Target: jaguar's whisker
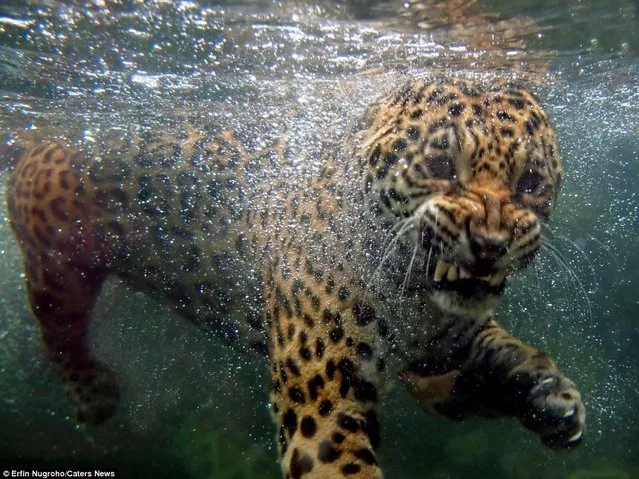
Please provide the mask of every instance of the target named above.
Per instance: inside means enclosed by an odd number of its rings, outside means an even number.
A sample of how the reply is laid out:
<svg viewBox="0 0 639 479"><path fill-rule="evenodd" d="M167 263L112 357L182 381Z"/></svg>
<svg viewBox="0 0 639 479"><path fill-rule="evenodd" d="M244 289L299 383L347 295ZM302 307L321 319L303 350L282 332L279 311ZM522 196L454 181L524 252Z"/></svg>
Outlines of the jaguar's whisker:
<svg viewBox="0 0 639 479"><path fill-rule="evenodd" d="M609 247L608 247L602 242L590 234L587 234L588 237L605 251L608 257L612 259L612 260L615 265L614 271L615 273L615 277L617 277L618 272L622 270L621 266L620 266L618 258L613 254Z"/></svg>
<svg viewBox="0 0 639 479"><path fill-rule="evenodd" d="M535 283L538 294L538 298L542 296L542 291L540 278L539 273L537 269L537 265L534 261L531 265L535 279Z"/></svg>
<svg viewBox="0 0 639 479"><path fill-rule="evenodd" d="M396 224L391 227L385 237L382 248L385 254L386 249L396 236L396 235L401 234L401 230L412 220L412 216L404 219L399 220ZM394 237L393 235L397 232L397 233Z"/></svg>
<svg viewBox="0 0 639 479"><path fill-rule="evenodd" d="M399 316L402 317L402 309L404 297L405 290L410 278L411 273L419 246L420 243L416 241L412 256L407 269L402 286L400 290L399 299Z"/></svg>
<svg viewBox="0 0 639 479"><path fill-rule="evenodd" d="M409 281L412 270L419 247L420 243L416 241L412 256L408 266L402 286L400 292L400 298L402 298L404 294L407 285Z"/></svg>
<svg viewBox="0 0 639 479"><path fill-rule="evenodd" d="M593 283L597 283L597 279L594 267L593 267L592 263L583 249L579 247L577 243L566 236L562 234L556 232L551 229L547 224L543 226L554 236L564 241L569 244L577 250L585 260L588 264L593 281ZM542 238L545 242L551 246L556 248L550 241L548 237L542 234Z"/></svg>
<svg viewBox="0 0 639 479"><path fill-rule="evenodd" d="M602 242L590 234L587 234L588 237L606 251L607 254L612 258L614 262L618 265L618 262L616 256L612 254L611 250Z"/></svg>
<svg viewBox="0 0 639 479"><path fill-rule="evenodd" d="M364 296L366 296L370 289L370 286L379 274L384 265L388 259L395 250L395 248L400 238L415 225L415 217L410 217L398 223L402 225L383 251L383 255L378 266L366 286ZM389 234L396 228L396 224L391 230Z"/></svg>
<svg viewBox="0 0 639 479"><path fill-rule="evenodd" d="M563 257L555 247L548 244L542 242L542 247L545 247L551 254L551 255L559 265L563 267L574 284L576 284L581 291L585 300L587 305L589 318L592 325L593 318L591 305L588 294L586 290L578 276L568 264Z"/></svg>
<svg viewBox="0 0 639 479"><path fill-rule="evenodd" d="M428 275L429 273L429 269L431 258L433 246L432 243L429 248L426 265L426 274ZM430 281L430 277L429 275L427 279L429 281Z"/></svg>

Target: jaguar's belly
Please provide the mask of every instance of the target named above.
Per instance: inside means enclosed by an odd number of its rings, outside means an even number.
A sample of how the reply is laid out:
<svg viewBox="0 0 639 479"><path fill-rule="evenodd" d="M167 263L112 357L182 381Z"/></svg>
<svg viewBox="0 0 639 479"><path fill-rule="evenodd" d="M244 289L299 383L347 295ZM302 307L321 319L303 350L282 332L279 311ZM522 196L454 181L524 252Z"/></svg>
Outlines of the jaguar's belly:
<svg viewBox="0 0 639 479"><path fill-rule="evenodd" d="M101 214L95 221L98 236L108 247L111 258L110 269L136 289L149 293L165 301L179 313L187 317L204 330L215 334L228 343L265 351L261 293L259 286L259 267L252 261L257 252L247 250L242 244L259 236L263 248L263 237L247 216L248 207L245 198L252 196L250 190L213 158L208 159L209 171L198 171L193 165L199 157L182 159L169 166L164 165L156 158L121 169L114 168L117 163L102 167L96 164L89 164L86 180Z"/></svg>
<svg viewBox="0 0 639 479"><path fill-rule="evenodd" d="M115 270L117 275L133 288L158 298L181 315L186 317L204 331L220 338L224 343L240 349L250 349L266 354L265 331L263 321L263 301L256 269L245 261L235 250L209 249L202 237L180 234L169 240L165 236L154 240L146 239L158 247L152 253L145 247L139 249L135 242L127 242L126 247L137 251L118 263ZM176 234L169 228L168 233Z"/></svg>

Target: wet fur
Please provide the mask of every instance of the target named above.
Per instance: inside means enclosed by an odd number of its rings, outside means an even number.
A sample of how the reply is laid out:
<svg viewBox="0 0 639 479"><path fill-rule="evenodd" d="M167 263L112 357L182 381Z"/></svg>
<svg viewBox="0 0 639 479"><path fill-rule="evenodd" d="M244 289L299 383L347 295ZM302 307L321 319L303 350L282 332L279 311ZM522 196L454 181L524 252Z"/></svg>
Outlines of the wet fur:
<svg viewBox="0 0 639 479"><path fill-rule="evenodd" d="M284 477L382 477L375 451L381 438L378 411L384 378L400 376L417 402L458 420L470 414L516 416L553 448L572 447L580 442L586 417L578 390L549 357L506 333L495 321L493 312L506 282L492 286L481 278L502 272L509 275L528 264L541 244L540 225L552 211L563 175L553 131L537 100L523 87L501 82L483 85L460 81L410 82L369 108L355 132L323 151L323 166L310 184L291 185L287 176L274 173L290 168L292 153L278 143L260 151L230 132L186 131L182 134L144 134L97 161L65 142L41 140L20 157L8 183L7 200L11 224L23 251L29 298L48 352L63 381L70 404L79 422L98 423L114 415L119 399L116 377L94 357L85 342L92 309L104 278L115 273L134 288L156 296L223 342L265 355L272 375L270 392ZM434 279L439 261L472 275L471 279Z"/></svg>

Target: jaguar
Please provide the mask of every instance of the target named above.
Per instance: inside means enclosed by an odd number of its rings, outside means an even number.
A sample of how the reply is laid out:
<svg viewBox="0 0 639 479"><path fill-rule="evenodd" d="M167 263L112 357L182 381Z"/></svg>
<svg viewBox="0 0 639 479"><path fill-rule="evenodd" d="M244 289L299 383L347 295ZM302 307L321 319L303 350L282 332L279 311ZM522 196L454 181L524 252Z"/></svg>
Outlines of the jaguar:
<svg viewBox="0 0 639 479"><path fill-rule="evenodd" d="M583 441L585 411L579 391L549 356L507 333L496 320L496 309L510 277L531 262L542 244L542 227L557 201L563 173L554 131L538 99L525 86L501 80L429 79L410 78L369 106L341 140L328 139L305 157L281 140L261 145L220 125L164 131L145 130L97 154L61 137L35 140L15 159L6 192L10 222L23 254L29 300L49 356L62 381L70 407L79 423L102 423L114 414L120 398L115 374L94 356L86 341L91 313L105 278L115 274L133 289L151 294L225 344L263 355L271 373L270 400L284 477L383 477L376 453L380 438L379 408L386 380L398 380L422 407L458 421L472 415L515 417L551 448L568 449Z"/></svg>

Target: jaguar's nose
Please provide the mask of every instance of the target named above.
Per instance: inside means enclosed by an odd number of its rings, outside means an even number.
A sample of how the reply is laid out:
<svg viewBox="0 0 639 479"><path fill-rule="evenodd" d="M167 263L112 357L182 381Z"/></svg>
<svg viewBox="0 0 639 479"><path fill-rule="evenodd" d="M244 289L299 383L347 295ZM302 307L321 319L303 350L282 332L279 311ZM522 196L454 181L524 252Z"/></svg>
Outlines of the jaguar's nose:
<svg viewBox="0 0 639 479"><path fill-rule="evenodd" d="M484 272L488 272L495 269L495 264L508 252L508 239L501 236L476 234L470 236L469 240L471 252L475 260L474 269Z"/></svg>

